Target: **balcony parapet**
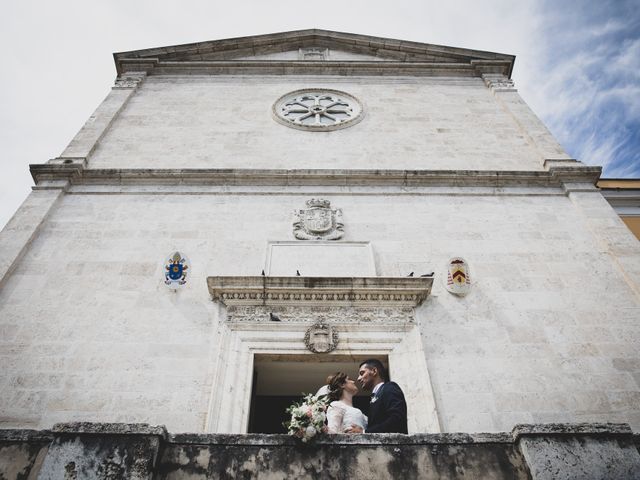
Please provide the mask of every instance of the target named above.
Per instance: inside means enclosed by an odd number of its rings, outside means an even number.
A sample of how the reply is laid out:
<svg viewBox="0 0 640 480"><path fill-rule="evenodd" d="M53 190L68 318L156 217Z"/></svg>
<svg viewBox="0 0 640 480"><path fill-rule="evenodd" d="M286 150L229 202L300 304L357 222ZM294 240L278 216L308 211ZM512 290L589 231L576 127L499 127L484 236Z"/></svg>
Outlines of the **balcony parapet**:
<svg viewBox="0 0 640 480"><path fill-rule="evenodd" d="M213 478L300 478L313 479L402 478L411 479L482 478L528 480L550 480L554 478L640 478L639 437L633 433L627 424L569 424L517 425L511 433L371 434L321 436L306 445L287 435L234 435L183 433L168 434L164 427L154 427L144 424L113 424L69 423L56 425L50 430L0 430L0 478L127 478L146 479Z"/></svg>

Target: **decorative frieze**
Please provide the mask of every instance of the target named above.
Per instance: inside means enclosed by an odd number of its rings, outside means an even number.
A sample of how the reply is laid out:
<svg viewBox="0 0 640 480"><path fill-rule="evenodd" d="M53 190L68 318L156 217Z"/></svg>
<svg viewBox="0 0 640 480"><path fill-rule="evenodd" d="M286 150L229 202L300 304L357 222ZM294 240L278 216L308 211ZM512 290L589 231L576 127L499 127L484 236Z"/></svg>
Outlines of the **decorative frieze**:
<svg viewBox="0 0 640 480"><path fill-rule="evenodd" d="M344 305L357 306L386 305L414 307L422 303L431 292L433 277L410 278L404 277L293 277L230 277L208 277L207 282L212 299L228 306L235 305Z"/></svg>
<svg viewBox="0 0 640 480"><path fill-rule="evenodd" d="M324 324L339 325L349 325L353 324L364 325L401 325L414 323L414 307L366 307L332 306L244 306L234 305L227 307L227 323L252 323L267 324L276 320L284 324L307 323L319 322Z"/></svg>

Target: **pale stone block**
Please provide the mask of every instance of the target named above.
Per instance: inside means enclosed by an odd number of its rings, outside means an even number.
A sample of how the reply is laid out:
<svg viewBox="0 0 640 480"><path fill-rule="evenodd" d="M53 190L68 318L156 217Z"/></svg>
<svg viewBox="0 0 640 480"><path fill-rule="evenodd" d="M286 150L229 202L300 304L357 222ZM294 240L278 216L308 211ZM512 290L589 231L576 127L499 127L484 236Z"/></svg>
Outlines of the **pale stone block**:
<svg viewBox="0 0 640 480"><path fill-rule="evenodd" d="M612 361L613 368L621 371L634 372L640 372L640 358L635 359L631 358L613 358Z"/></svg>
<svg viewBox="0 0 640 480"><path fill-rule="evenodd" d="M267 255L265 271L268 275L277 276L295 276L297 270L306 276L346 276L350 277L369 276L375 276L375 266L373 260L373 253L369 243L344 243L307 241L297 243L289 242L270 243Z"/></svg>
<svg viewBox="0 0 640 480"><path fill-rule="evenodd" d="M591 438L577 438L567 434L559 436L539 434L519 438L520 448L525 458L532 476L535 480L567 480L581 478L603 478L624 480L637 477L640 473L640 456L631 441L630 436L603 438L599 437Z"/></svg>

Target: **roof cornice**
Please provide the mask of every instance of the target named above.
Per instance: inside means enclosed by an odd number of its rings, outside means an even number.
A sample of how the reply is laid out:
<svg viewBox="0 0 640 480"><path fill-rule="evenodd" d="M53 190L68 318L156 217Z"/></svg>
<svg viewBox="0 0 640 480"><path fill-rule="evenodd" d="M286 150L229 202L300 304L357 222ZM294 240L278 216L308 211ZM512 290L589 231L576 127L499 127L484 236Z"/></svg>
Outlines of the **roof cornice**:
<svg viewBox="0 0 640 480"><path fill-rule="evenodd" d="M513 55L355 34L315 29L304 30L211 41L114 53L114 58L118 74L134 71L144 71L150 74L178 74L185 73L222 74L246 74L250 73L281 74L379 74L400 69L396 75L450 75L479 76L484 73L499 73L510 77L515 59ZM260 60L240 60L236 58L296 49L305 46L325 46L368 55L374 55L386 59L378 62L346 61L339 62L325 61L303 61L291 62Z"/></svg>

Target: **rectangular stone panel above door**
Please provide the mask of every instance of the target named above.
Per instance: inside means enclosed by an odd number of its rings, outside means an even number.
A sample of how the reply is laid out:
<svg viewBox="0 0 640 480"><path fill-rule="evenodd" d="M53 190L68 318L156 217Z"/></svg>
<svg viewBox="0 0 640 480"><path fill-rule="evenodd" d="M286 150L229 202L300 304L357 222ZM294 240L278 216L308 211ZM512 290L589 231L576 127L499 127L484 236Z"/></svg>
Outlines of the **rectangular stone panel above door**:
<svg viewBox="0 0 640 480"><path fill-rule="evenodd" d="M268 243L265 265L265 271L267 275L276 276L294 276L298 271L303 276L334 277L357 277L376 276L376 271L372 248L370 242L346 242L318 241L281 241Z"/></svg>

